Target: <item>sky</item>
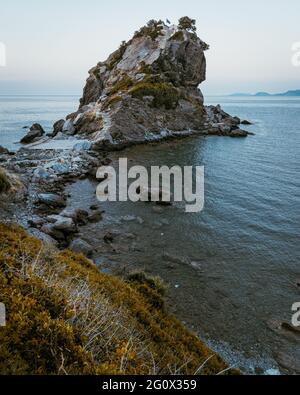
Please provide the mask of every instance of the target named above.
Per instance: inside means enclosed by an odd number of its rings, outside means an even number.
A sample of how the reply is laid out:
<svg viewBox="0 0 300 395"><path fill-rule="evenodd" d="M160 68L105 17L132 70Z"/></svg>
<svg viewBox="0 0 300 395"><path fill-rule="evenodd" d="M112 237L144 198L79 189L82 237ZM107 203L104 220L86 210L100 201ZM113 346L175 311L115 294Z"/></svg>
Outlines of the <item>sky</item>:
<svg viewBox="0 0 300 395"><path fill-rule="evenodd" d="M300 41L300 0L294 0L165 0L116 0L112 1L94 0L9 0L0 0L0 43L5 44L7 63L6 67L0 67L0 94L72 94L80 95L90 68L98 62L106 59L111 52L118 48L121 41L130 39L133 33L151 19L168 19L174 23L182 16L187 15L197 20L198 35L211 46L207 53L207 80L200 87L206 95L228 94L235 92L255 92L260 91L279 92L291 89L300 89L300 67L292 66L292 45Z"/></svg>

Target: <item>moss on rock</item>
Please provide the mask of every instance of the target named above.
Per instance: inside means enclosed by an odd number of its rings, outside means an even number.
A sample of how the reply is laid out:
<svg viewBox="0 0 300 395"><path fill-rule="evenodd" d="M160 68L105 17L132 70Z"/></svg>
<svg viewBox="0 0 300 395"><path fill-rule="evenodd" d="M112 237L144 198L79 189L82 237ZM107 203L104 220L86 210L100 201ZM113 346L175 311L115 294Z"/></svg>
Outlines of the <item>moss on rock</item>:
<svg viewBox="0 0 300 395"><path fill-rule="evenodd" d="M115 84L111 90L110 94L113 95L119 92L126 91L128 91L134 84L133 80L127 75L125 75Z"/></svg>

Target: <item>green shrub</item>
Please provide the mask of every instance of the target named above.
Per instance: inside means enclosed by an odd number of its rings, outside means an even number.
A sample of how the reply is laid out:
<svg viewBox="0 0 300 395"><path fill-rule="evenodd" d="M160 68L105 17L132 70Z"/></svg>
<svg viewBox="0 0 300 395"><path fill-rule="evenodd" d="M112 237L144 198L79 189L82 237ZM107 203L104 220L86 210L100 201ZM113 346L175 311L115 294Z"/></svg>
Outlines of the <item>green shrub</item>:
<svg viewBox="0 0 300 395"><path fill-rule="evenodd" d="M153 96L153 101L152 103L153 107L159 108L164 106L167 109L173 109L177 107L180 96L176 88L174 88L172 84L161 82L157 83L147 82L141 82L132 88L129 92L133 97L141 99L146 96Z"/></svg>
<svg viewBox="0 0 300 395"><path fill-rule="evenodd" d="M196 26L196 20L194 19L192 19L187 16L186 16L179 19L179 28L185 30L195 33L197 29Z"/></svg>
<svg viewBox="0 0 300 395"><path fill-rule="evenodd" d="M124 91L128 91L128 89L132 87L134 83L133 83L132 79L128 76L125 76L115 84L111 90L110 94L113 95L119 92Z"/></svg>
<svg viewBox="0 0 300 395"><path fill-rule="evenodd" d="M145 37L149 37L154 41L160 36L164 35L163 34L162 30L163 30L164 25L163 21L159 20L159 21L154 20L150 20L147 24L147 25L143 27L138 31L135 33L134 38Z"/></svg>

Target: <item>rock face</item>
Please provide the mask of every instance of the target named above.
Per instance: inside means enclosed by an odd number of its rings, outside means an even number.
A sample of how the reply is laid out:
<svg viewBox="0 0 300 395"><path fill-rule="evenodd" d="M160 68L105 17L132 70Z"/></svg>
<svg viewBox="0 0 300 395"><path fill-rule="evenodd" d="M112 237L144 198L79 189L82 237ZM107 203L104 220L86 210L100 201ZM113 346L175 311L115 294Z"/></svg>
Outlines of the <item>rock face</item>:
<svg viewBox="0 0 300 395"><path fill-rule="evenodd" d="M233 135L247 135L247 132L236 133L240 120L232 118L228 115L225 125L220 125L223 121L211 120L212 110L209 114L203 104L203 95L198 87L206 78L206 64L205 51L209 46L196 35L194 25L167 26L161 21L150 21L147 26L140 29L129 42L125 42L104 62L100 62L90 70L78 111L68 116L65 125L60 129L67 135L83 136L91 140L95 149L110 148L163 139L169 137L197 133L231 135L232 130L236 130Z"/></svg>

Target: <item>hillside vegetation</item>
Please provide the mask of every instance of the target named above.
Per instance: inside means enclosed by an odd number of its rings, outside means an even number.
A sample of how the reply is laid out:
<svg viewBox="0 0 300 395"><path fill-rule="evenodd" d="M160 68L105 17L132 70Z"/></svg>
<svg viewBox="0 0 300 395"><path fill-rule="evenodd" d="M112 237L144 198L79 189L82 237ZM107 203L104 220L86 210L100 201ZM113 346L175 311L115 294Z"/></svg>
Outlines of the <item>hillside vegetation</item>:
<svg viewBox="0 0 300 395"><path fill-rule="evenodd" d="M7 327L0 327L0 374L163 374L233 374L221 358L210 350L195 336L191 333L174 317L167 312L164 301L165 288L160 280L148 278L143 274L134 274L125 280L101 273L92 262L82 256L66 251L61 252L45 246L38 240L31 237L20 227L8 225L0 225L0 302L5 304L7 312Z"/></svg>

